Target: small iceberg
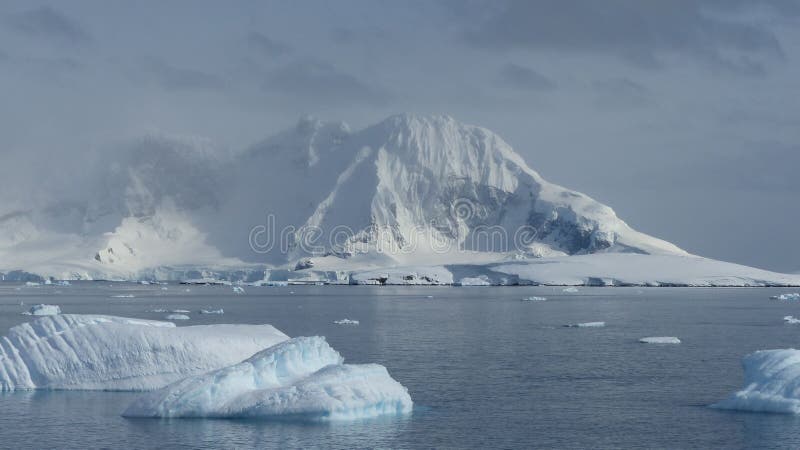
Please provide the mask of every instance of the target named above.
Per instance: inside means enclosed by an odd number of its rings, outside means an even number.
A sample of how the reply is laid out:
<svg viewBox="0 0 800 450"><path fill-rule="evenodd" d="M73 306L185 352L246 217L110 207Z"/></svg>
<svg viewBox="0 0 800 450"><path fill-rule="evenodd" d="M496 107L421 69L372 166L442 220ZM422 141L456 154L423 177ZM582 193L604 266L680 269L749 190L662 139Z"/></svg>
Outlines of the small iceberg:
<svg viewBox="0 0 800 450"><path fill-rule="evenodd" d="M782 349L778 350L765 350L752 353L744 357L742 362L744 371L744 388L725 399L710 406L714 408L762 412L800 414L800 351L793 349Z"/></svg>
<svg viewBox="0 0 800 450"><path fill-rule="evenodd" d="M800 301L800 293L786 293L785 294L775 295L777 296L772 296L769 298L775 300L788 301Z"/></svg>
<svg viewBox="0 0 800 450"><path fill-rule="evenodd" d="M346 318L339 320L335 320L333 323L340 325L359 325L360 322L358 320L354 320Z"/></svg>
<svg viewBox="0 0 800 450"><path fill-rule="evenodd" d="M232 289L235 294L239 295L244 294L246 293L243 287L239 286L234 286Z"/></svg>
<svg viewBox="0 0 800 450"><path fill-rule="evenodd" d="M791 316L786 316L782 319L788 324L798 324L800 323L800 319L796 318L795 317L790 315Z"/></svg>
<svg viewBox="0 0 800 450"><path fill-rule="evenodd" d="M379 416L395 416L410 413L413 403L405 387L391 377L385 367L377 364L348 365L343 363L343 358L321 337L298 337L268 348L237 364L204 374L190 377L143 396L133 402L122 414L126 417L177 418L253 418L285 420L324 421L361 419Z"/></svg>
<svg viewBox="0 0 800 450"><path fill-rule="evenodd" d="M540 302L547 301L547 297L533 296L528 296L530 297L525 297L521 299L522 301L531 302Z"/></svg>
<svg viewBox="0 0 800 450"><path fill-rule="evenodd" d="M132 294L117 294L119 295L114 295L110 297L112 298L134 298L136 297Z"/></svg>
<svg viewBox="0 0 800 450"><path fill-rule="evenodd" d="M288 336L269 325L201 325L178 327L169 322L98 315L62 314L44 317L11 328L5 337L0 338L0 392L23 389L128 390L136 391L157 389L178 380L234 364L266 348L287 340Z"/></svg>
<svg viewBox="0 0 800 450"><path fill-rule="evenodd" d="M146 312L157 313L165 313L170 312L167 310L162 308L159 308L155 309L149 310Z"/></svg>
<svg viewBox="0 0 800 450"><path fill-rule="evenodd" d="M646 337L639 339L639 343L654 344L680 344L681 342L678 337Z"/></svg>
<svg viewBox="0 0 800 450"><path fill-rule="evenodd" d="M579 291L579 289L575 287L569 287L562 289L562 292L567 293L578 293Z"/></svg>
<svg viewBox="0 0 800 450"><path fill-rule="evenodd" d="M190 316L183 314L170 314L165 317L166 320L190 320Z"/></svg>
<svg viewBox="0 0 800 450"><path fill-rule="evenodd" d="M30 287L40 286L40 283L38 282L33 282L29 281L25 283L25 286Z"/></svg>
<svg viewBox="0 0 800 450"><path fill-rule="evenodd" d="M606 323L602 321L598 321L596 322L588 322L582 323L568 324L564 325L564 327L575 328L596 328L605 327Z"/></svg>
<svg viewBox="0 0 800 450"><path fill-rule="evenodd" d="M214 315L212 314L220 315L224 314L224 310L221 308L219 309L213 309L206 310L208 309L203 309L199 310L200 314L209 314Z"/></svg>
<svg viewBox="0 0 800 450"><path fill-rule="evenodd" d="M61 314L61 308L57 305L41 304L37 304L30 307L28 312L23 313L24 315L43 316L48 316L57 315Z"/></svg>

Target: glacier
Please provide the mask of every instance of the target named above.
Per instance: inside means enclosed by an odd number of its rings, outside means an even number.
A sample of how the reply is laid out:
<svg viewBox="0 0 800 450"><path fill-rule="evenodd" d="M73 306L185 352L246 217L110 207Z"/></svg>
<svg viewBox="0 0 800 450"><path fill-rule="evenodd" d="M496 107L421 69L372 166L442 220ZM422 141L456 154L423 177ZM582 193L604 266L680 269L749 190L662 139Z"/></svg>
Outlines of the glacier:
<svg viewBox="0 0 800 450"><path fill-rule="evenodd" d="M800 351L793 349L779 349L757 351L744 357L742 363L744 371L744 387L727 398L710 406L714 408L760 412L800 414Z"/></svg>
<svg viewBox="0 0 800 450"><path fill-rule="evenodd" d="M186 377L234 364L266 348L290 338L270 325L208 325L176 327L175 323L99 315L63 315L47 316L11 328L6 336L0 338L0 391L36 389L65 390L152 390Z"/></svg>
<svg viewBox="0 0 800 450"><path fill-rule="evenodd" d="M145 394L130 405L122 415L128 417L187 417L283 419L317 421L357 419L388 415L394 416L410 413L413 404L406 388L392 378L384 366L373 364L348 365L343 363L343 358L321 337L297 337L268 348L237 364L204 374L186 378L156 391Z"/></svg>

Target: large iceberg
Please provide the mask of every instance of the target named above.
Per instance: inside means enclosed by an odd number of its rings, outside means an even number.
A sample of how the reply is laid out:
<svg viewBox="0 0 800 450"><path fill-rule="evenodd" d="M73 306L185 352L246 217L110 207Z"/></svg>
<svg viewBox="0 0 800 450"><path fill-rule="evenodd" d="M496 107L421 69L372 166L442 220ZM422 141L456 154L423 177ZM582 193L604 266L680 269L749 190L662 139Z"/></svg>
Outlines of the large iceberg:
<svg viewBox="0 0 800 450"><path fill-rule="evenodd" d="M294 419L316 421L365 418L384 415L400 415L412 411L412 401L405 387L391 377L385 367L375 364L345 365L341 356L321 337L299 337L281 343L260 352L238 364L201 375L186 378L155 392L147 393L127 408L123 415L129 417L196 417Z"/></svg>
<svg viewBox="0 0 800 450"><path fill-rule="evenodd" d="M744 378L744 388L712 406L716 408L762 412L800 414L800 351L793 349L782 349L778 350L765 350L752 353L743 358Z"/></svg>
<svg viewBox="0 0 800 450"><path fill-rule="evenodd" d="M23 389L135 390L149 390L156 389L183 378L234 364L265 348L287 340L287 336L270 325L211 325L180 327L168 322L97 315L66 315L47 316L12 328L7 336L0 338L0 391Z"/></svg>

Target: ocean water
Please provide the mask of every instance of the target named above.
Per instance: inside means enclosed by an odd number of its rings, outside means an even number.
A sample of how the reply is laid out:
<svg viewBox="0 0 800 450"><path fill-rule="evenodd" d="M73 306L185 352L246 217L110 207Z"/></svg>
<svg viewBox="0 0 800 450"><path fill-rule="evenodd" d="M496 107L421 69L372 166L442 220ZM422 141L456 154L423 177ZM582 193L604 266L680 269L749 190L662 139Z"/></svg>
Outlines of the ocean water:
<svg viewBox="0 0 800 450"><path fill-rule="evenodd" d="M94 313L158 319L166 314L146 312L153 308L188 309L192 319L177 325L216 323L271 323L291 336L322 335L351 363L376 362L387 366L392 376L408 388L416 406L409 417L322 424L237 420L125 419L119 414L137 394L112 392L19 392L0 394L0 448L250 448L254 447L401 448L800 448L800 418L788 415L718 411L707 406L742 386L741 356L758 349L797 347L800 343L800 325L784 325L784 315L800 316L800 304L768 300L769 296L792 289L583 288L577 293L564 293L560 288L538 287L483 288L306 286L247 288L246 295L235 295L229 287L149 286L121 283L77 283L70 287L52 286L27 287L6 283L0 284L0 335L11 326L33 319L19 314L35 303L60 304L64 313ZM647 345L636 342L644 336L679 336L681 345ZM606 328L563 328L563 324L605 320ZM225 315L197 315L200 308L224 308ZM360 320L359 326L336 325L332 321L345 318ZM523 296L547 296L547 302L522 302ZM135 298L112 298L120 294L133 294Z"/></svg>

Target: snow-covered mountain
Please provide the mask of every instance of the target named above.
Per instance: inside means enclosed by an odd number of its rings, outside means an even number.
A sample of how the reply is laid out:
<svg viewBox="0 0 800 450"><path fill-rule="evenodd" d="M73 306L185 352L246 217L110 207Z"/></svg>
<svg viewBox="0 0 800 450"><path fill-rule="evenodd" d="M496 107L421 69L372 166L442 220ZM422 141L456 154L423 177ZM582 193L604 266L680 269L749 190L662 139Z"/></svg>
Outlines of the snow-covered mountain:
<svg viewBox="0 0 800 450"><path fill-rule="evenodd" d="M480 264L550 260L572 261L566 256L612 254L658 255L680 261L692 257L675 245L633 230L608 207L585 195L545 181L501 138L485 128L463 124L447 116L398 115L356 132L343 123L326 123L306 117L294 127L239 152L223 152L201 139L163 136L144 139L97 161L98 170L88 171L90 194L56 197L33 208L0 208L0 272L20 270L58 278L118 278L169 277L190 272L202 275L227 273L285 273L292 270L298 278L315 272L324 278L346 279L345 272L392 267Z"/></svg>

